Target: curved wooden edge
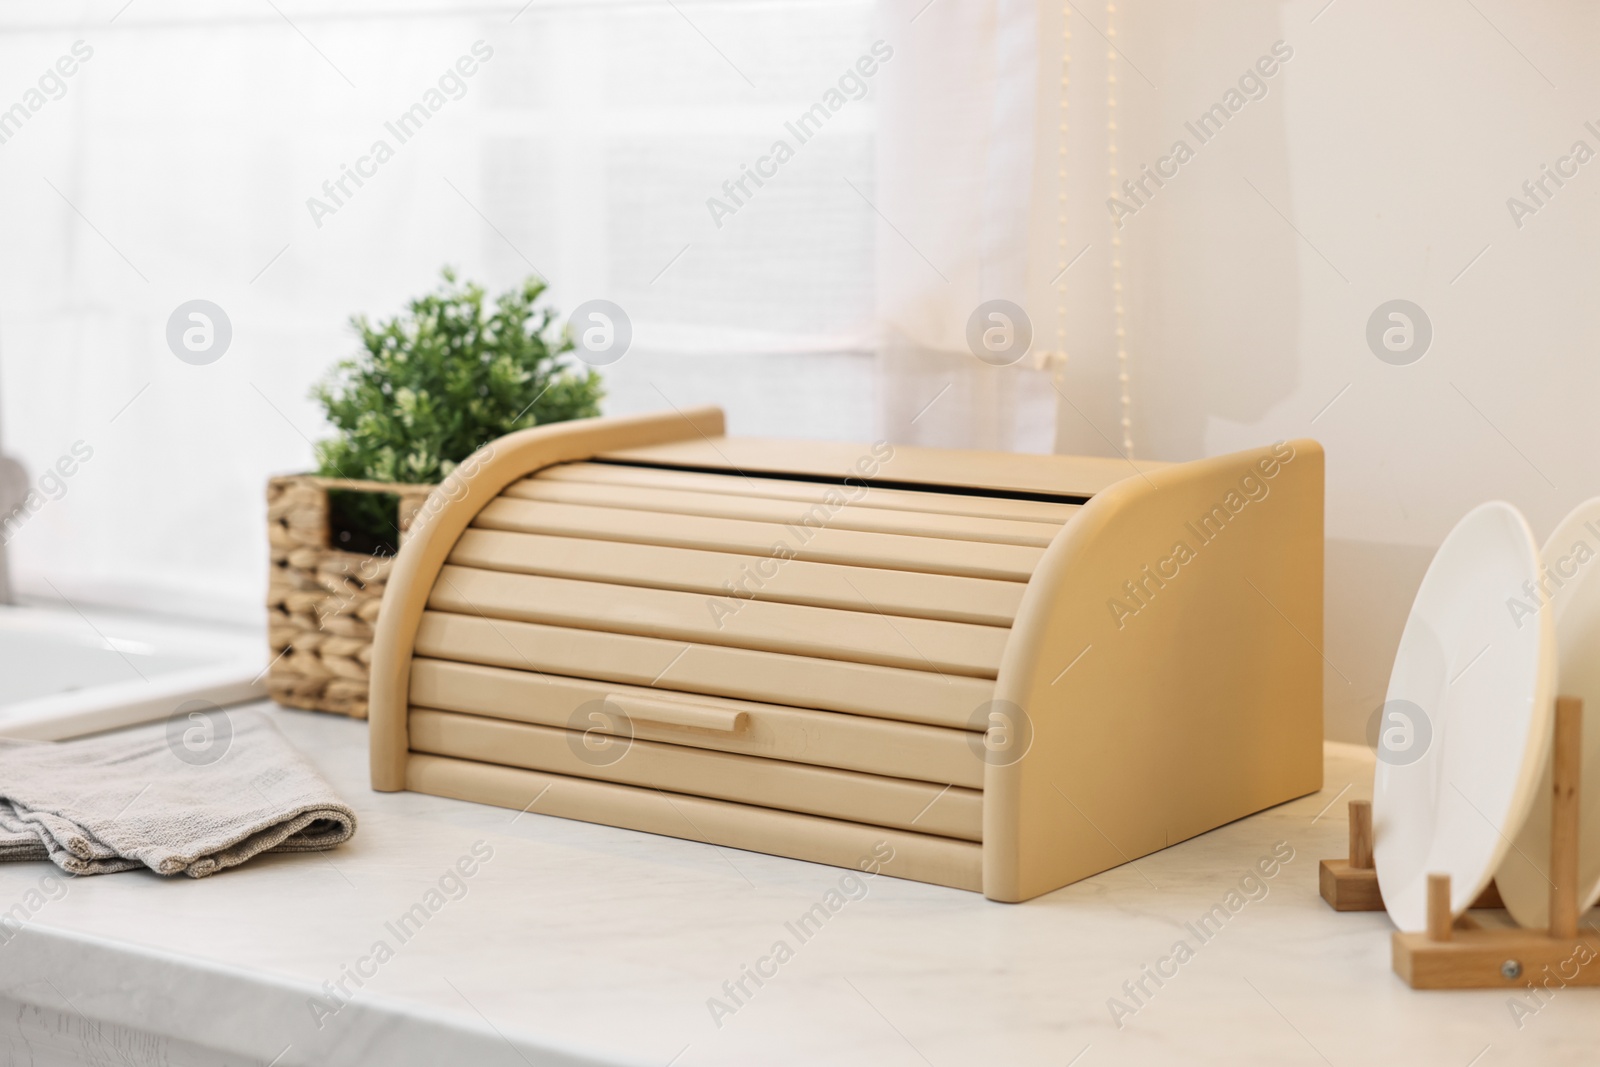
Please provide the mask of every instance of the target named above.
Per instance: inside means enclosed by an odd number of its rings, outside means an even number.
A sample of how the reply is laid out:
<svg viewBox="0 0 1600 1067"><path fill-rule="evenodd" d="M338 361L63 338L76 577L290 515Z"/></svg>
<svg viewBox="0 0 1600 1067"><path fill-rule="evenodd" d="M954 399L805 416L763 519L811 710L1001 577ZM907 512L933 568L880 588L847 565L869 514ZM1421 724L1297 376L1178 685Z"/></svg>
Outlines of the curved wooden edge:
<svg viewBox="0 0 1600 1067"><path fill-rule="evenodd" d="M293 483L310 484L325 489L349 489L374 493L388 493L401 496L425 495L435 488L431 483L398 483L325 476L312 473L270 475L269 483Z"/></svg>
<svg viewBox="0 0 1600 1067"><path fill-rule="evenodd" d="M668 413L575 420L518 431L487 444L463 462L431 494L418 513L389 576L373 644L369 694L370 763L373 789L384 791L404 790L408 745L406 715L412 647L426 601L446 557L478 512L514 481L552 464L587 459L607 451L721 436L725 433L723 411L712 406Z"/></svg>
<svg viewBox="0 0 1600 1067"><path fill-rule="evenodd" d="M1295 441L1140 473L1093 497L1048 548L1024 596L997 680L996 699L1018 706L1032 741L1020 760L985 767L984 893L993 900L1022 901L1319 788L1322 777L1323 450L1312 440Z"/></svg>

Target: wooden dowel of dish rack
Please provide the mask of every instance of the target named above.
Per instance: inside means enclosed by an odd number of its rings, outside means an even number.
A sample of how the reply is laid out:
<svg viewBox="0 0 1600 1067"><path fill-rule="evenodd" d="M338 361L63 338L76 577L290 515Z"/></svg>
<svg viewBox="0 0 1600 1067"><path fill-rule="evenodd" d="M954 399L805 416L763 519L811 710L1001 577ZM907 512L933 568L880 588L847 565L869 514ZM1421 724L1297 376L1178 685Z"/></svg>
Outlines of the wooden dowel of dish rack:
<svg viewBox="0 0 1600 1067"><path fill-rule="evenodd" d="M1371 802L1367 800L1351 800L1349 804L1349 844L1348 863L1352 869L1371 869L1374 865L1372 827Z"/></svg>
<svg viewBox="0 0 1600 1067"><path fill-rule="evenodd" d="M1556 701L1552 767L1552 802L1550 918L1550 936L1569 939L1576 936L1578 920L1577 894L1579 837L1578 812L1581 747L1582 701L1571 697L1558 697Z"/></svg>
<svg viewBox="0 0 1600 1067"><path fill-rule="evenodd" d="M1450 898L1451 894L1451 882L1449 874L1431 873L1428 877L1427 922L1427 935L1430 940L1441 942L1451 940L1453 921Z"/></svg>

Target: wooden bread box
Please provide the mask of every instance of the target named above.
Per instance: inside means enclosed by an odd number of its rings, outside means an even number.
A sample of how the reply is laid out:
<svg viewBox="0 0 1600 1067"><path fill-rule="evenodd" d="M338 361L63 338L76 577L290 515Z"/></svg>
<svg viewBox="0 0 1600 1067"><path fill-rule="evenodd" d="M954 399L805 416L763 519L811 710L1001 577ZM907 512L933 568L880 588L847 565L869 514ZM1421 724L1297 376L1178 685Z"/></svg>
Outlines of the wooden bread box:
<svg viewBox="0 0 1600 1067"><path fill-rule="evenodd" d="M485 446L436 489L417 517L389 578L374 644L370 698L372 779L377 790L406 789L831 864L1025 900L1322 787L1323 451L1308 439L1182 464L727 437L717 408L664 414L582 420L517 432Z"/></svg>

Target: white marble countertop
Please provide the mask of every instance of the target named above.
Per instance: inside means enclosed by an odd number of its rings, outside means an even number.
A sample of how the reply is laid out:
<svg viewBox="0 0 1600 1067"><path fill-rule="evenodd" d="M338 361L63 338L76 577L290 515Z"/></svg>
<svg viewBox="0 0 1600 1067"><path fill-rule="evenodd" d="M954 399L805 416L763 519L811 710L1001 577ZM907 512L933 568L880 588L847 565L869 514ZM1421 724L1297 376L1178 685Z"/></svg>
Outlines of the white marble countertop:
<svg viewBox="0 0 1600 1067"><path fill-rule="evenodd" d="M568 1064L714 1065L864 1063L887 1065L1398 1064L1412 1065L1590 1064L1600 1060L1600 990L1559 990L1535 1013L1515 1017L1505 992L1412 992L1389 970L1389 923L1383 914L1335 914L1317 896L1317 861L1345 853L1344 800L1370 795L1371 758L1362 748L1328 746L1327 789L1020 906L888 877L871 879L805 942L786 927L842 883L839 869L415 794L376 794L367 787L366 725L329 716L277 711L281 729L317 763L360 815L357 837L334 853L268 856L206 880L166 879L142 872L53 882L48 863L0 865L0 913L30 915L20 930L0 924L0 1049L7 1064L247 1065ZM1222 929L1203 940L1190 928L1277 848L1293 857L1256 884ZM726 990L782 940L793 954L737 1002ZM1144 975L1182 939L1193 951L1160 986ZM436 909L402 941L390 926L417 903ZM353 996L334 1013L323 984L342 980ZM381 940L393 957L372 956Z"/></svg>

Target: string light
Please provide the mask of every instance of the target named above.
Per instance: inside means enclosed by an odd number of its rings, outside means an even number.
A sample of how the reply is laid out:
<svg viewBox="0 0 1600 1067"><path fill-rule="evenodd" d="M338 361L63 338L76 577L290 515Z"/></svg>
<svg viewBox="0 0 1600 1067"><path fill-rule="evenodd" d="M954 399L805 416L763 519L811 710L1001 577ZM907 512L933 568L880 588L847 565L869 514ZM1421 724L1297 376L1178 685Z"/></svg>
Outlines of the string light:
<svg viewBox="0 0 1600 1067"><path fill-rule="evenodd" d="M1057 249L1058 253L1057 272L1056 345L1051 362L1053 377L1058 385L1064 382L1067 359L1066 342L1067 243L1068 151L1067 135L1068 127L1071 26L1071 0L1065 0L1062 9L1062 35L1057 140Z"/></svg>
<svg viewBox="0 0 1600 1067"><path fill-rule="evenodd" d="M1133 453L1129 361L1126 345L1126 322L1123 298L1121 237L1114 220L1111 238L1111 269L1114 315L1114 334L1118 383L1120 392L1122 441L1124 455L1131 460ZM1119 163L1117 137L1117 84L1116 65L1118 54L1114 46L1116 6L1114 0L1108 0L1106 8L1107 67L1108 169L1110 196L1118 196Z"/></svg>

